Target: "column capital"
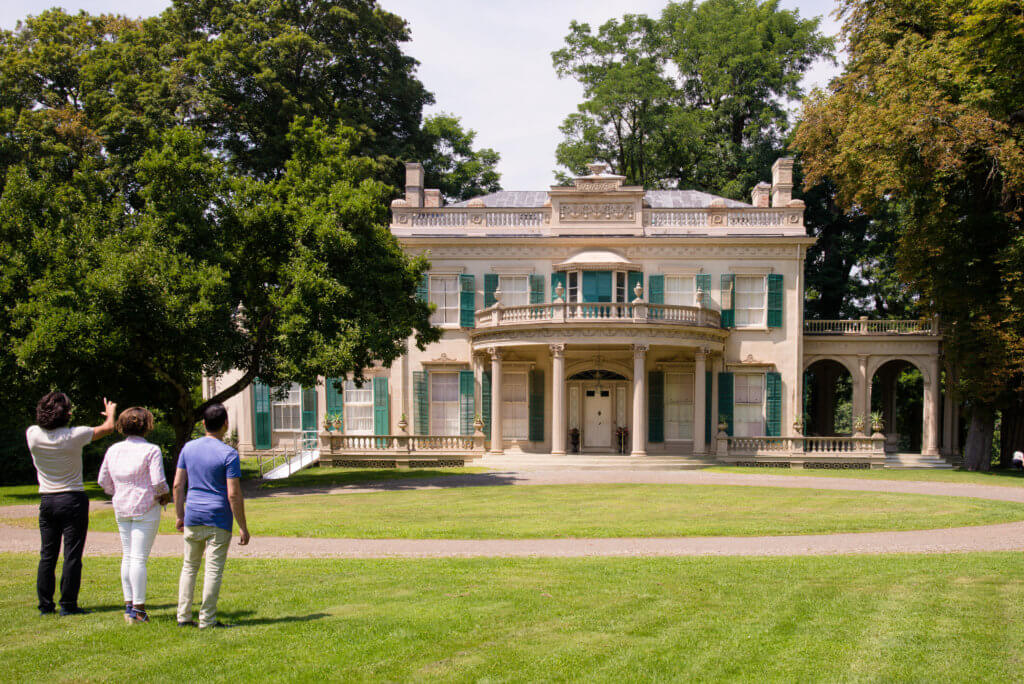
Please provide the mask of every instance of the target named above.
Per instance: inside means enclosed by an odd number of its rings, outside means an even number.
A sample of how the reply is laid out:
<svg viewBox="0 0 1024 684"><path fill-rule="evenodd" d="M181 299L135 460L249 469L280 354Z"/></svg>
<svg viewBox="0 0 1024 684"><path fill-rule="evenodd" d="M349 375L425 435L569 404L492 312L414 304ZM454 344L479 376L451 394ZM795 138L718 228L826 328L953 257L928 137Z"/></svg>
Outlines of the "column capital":
<svg viewBox="0 0 1024 684"><path fill-rule="evenodd" d="M565 352L566 345L563 343L559 343L557 344L550 344L549 349L552 355L556 357L563 357Z"/></svg>
<svg viewBox="0 0 1024 684"><path fill-rule="evenodd" d="M501 361L503 353L502 349L498 347L490 347L486 350L492 360Z"/></svg>
<svg viewBox="0 0 1024 684"><path fill-rule="evenodd" d="M705 360L710 353L709 349L705 347L700 347L695 350L694 355L695 359Z"/></svg>
<svg viewBox="0 0 1024 684"><path fill-rule="evenodd" d="M635 356L645 355L649 350L650 344L633 344L632 347Z"/></svg>

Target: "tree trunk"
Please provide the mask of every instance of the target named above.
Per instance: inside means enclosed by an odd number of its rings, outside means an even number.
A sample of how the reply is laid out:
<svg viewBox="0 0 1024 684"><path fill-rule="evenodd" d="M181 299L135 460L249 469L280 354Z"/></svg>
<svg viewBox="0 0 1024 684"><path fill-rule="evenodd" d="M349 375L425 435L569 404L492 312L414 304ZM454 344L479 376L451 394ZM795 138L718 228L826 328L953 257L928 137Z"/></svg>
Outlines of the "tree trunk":
<svg viewBox="0 0 1024 684"><path fill-rule="evenodd" d="M1002 411L1002 416L1000 438L1000 466L1007 468L1012 467L1012 455L1014 451L1024 451L1024 402L1020 399L1013 399Z"/></svg>
<svg viewBox="0 0 1024 684"><path fill-rule="evenodd" d="M964 450L964 468L970 471L990 471L991 457L991 450L994 427L994 411L990 405L975 405L973 409Z"/></svg>
<svg viewBox="0 0 1024 684"><path fill-rule="evenodd" d="M176 416L171 418L171 422L175 435L175 439L170 453L164 455L164 465L167 476L168 484L172 483L179 455L183 447L190 439L194 425L189 419Z"/></svg>

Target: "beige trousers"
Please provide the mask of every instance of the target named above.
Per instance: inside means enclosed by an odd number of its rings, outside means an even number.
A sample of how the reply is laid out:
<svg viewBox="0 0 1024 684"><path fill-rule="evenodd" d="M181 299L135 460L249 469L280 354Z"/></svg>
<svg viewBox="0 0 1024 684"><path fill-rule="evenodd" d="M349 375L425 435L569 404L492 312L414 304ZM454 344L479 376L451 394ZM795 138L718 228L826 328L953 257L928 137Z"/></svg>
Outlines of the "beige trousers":
<svg viewBox="0 0 1024 684"><path fill-rule="evenodd" d="M232 532L218 527L208 526L185 526L184 531L184 561L180 578L177 617L178 622L185 622L192 619L192 605L199 565L205 550L206 556L202 603L199 615L199 624L201 628L213 625L216 621L218 597Z"/></svg>

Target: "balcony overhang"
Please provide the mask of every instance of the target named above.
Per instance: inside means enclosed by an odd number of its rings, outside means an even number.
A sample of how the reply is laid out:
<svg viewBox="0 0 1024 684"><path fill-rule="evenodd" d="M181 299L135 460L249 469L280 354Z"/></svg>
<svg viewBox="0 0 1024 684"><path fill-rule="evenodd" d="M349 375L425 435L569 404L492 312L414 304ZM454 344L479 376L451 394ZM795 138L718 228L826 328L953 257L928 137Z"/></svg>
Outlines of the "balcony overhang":
<svg viewBox="0 0 1024 684"><path fill-rule="evenodd" d="M614 270L639 271L643 268L615 251L595 249L581 251L563 262L554 265L555 271L586 270Z"/></svg>

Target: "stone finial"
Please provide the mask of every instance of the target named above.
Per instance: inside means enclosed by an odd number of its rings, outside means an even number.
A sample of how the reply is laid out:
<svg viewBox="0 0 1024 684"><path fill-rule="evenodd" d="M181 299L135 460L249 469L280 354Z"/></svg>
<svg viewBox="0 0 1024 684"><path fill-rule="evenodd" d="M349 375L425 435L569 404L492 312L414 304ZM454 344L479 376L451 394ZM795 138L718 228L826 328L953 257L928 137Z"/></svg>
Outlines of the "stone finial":
<svg viewBox="0 0 1024 684"><path fill-rule="evenodd" d="M500 306L503 293L499 285L495 290L493 294L494 299L496 304Z"/></svg>
<svg viewBox="0 0 1024 684"><path fill-rule="evenodd" d="M772 167L772 189L771 206L776 207L785 207L792 200L793 180L793 168L794 162L793 158L788 158L784 157L776 160Z"/></svg>
<svg viewBox="0 0 1024 684"><path fill-rule="evenodd" d="M609 171L609 165L604 162L596 161L586 165L591 175L598 176L603 175Z"/></svg>
<svg viewBox="0 0 1024 684"><path fill-rule="evenodd" d="M417 208L423 207L424 197L423 189L424 181L424 169L421 163L415 162L410 162L405 164L406 173L405 196L407 206Z"/></svg>
<svg viewBox="0 0 1024 684"><path fill-rule="evenodd" d="M563 295L564 296L565 289L559 281L555 289L555 297L556 297L555 301L560 302L564 301Z"/></svg>
<svg viewBox="0 0 1024 684"><path fill-rule="evenodd" d="M643 288L642 286L638 281L633 289L635 296L637 300L642 300Z"/></svg>
<svg viewBox="0 0 1024 684"><path fill-rule="evenodd" d="M710 203L710 208L726 208L726 202L724 198L719 198L715 197L717 198L712 199Z"/></svg>
<svg viewBox="0 0 1024 684"><path fill-rule="evenodd" d="M752 206L760 208L766 208L770 206L770 198L772 187L769 183L761 182L754 186L751 194L752 200Z"/></svg>

